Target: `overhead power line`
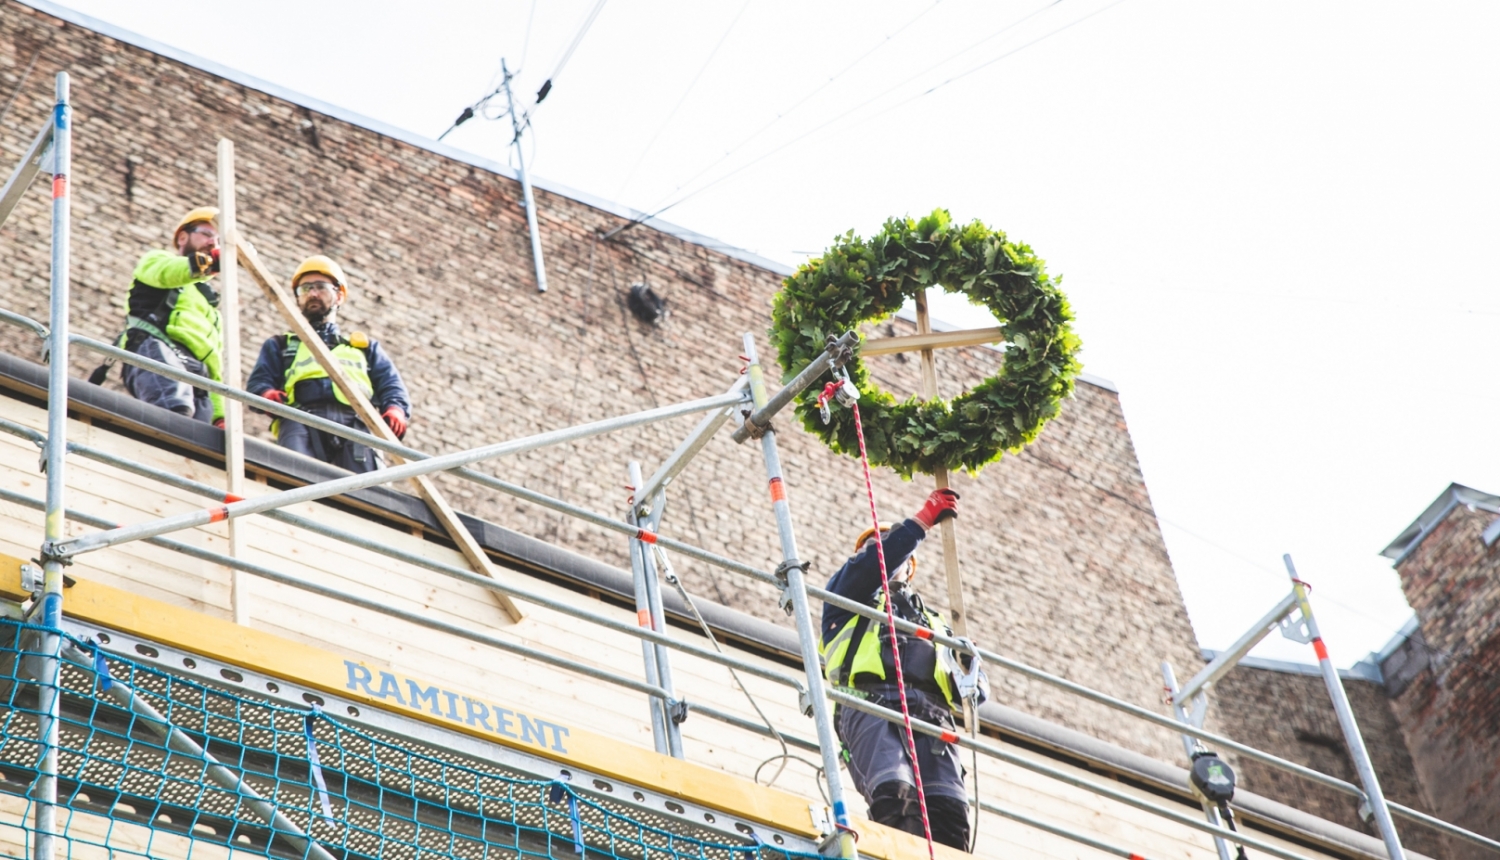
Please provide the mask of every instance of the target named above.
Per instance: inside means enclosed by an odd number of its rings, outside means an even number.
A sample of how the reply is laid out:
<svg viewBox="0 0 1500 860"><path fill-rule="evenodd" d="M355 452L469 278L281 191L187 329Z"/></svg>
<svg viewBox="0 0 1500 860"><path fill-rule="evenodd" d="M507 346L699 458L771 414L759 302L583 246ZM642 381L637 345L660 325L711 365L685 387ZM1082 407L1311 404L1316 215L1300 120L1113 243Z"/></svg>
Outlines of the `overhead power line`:
<svg viewBox="0 0 1500 860"><path fill-rule="evenodd" d="M959 51L869 98L862 102L681 197L607 233L605 238L610 238L638 224L656 217L690 199L716 186L743 171L839 122L939 67L1018 26L1039 14L1059 4L1062 0L1053 1L1006 25ZM1017 53L1087 19L1110 7L1106 6L1049 32L1019 47L988 61L986 65ZM688 185L728 158L735 150L731 151L678 186L677 191ZM935 87L907 101L913 100L931 92ZM743 146L748 139L735 147ZM1115 5L1124 0L1116 0Z"/></svg>
<svg viewBox="0 0 1500 860"><path fill-rule="evenodd" d="M546 97L550 93L554 80L559 77L564 68L590 28L602 10L607 0L598 0L580 26L573 39L558 61L552 72L538 90L535 103L539 105Z"/></svg>
<svg viewBox="0 0 1500 860"><path fill-rule="evenodd" d="M539 90L534 105L539 105L551 91L554 79L559 76L608 0L598 0L582 23L556 65ZM438 138L439 142L455 129L480 113L489 101L501 93L504 87L503 81L480 99L464 109L458 117ZM529 40L535 8L534 0L528 21L525 42L523 46L523 59L529 48ZM523 112L519 118L521 131L530 126L531 116L529 112ZM486 119L497 119L505 117L509 112L494 116L485 116ZM505 79L511 80L519 72L519 68Z"/></svg>
<svg viewBox="0 0 1500 860"><path fill-rule="evenodd" d="M627 174L615 196L618 200L625 189L663 132L675 116L699 82L736 26L748 7L750 0L746 0L742 5L677 102L648 142Z"/></svg>
<svg viewBox="0 0 1500 860"><path fill-rule="evenodd" d="M890 33L827 79L788 107L778 112L773 119L736 144L722 156L677 187L679 189L720 163L773 127L869 57L886 46L894 39L934 9L942 0L935 1ZM620 192L616 194L616 199L620 199L629 178L626 183L622 183ZM1053 0L1054 4L1062 0Z"/></svg>
<svg viewBox="0 0 1500 860"><path fill-rule="evenodd" d="M529 54L529 42L532 31L537 2L537 0L532 0L528 16L525 34L523 41L523 49L521 57L516 70L518 74L525 69L526 60Z"/></svg>

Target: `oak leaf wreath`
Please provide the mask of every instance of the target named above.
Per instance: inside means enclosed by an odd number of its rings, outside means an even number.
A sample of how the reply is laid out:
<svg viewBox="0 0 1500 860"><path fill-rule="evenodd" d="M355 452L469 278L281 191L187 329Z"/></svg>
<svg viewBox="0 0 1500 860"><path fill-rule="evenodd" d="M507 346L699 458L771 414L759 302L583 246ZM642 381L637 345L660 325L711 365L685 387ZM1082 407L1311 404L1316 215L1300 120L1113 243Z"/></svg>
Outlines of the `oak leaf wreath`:
<svg viewBox="0 0 1500 860"><path fill-rule="evenodd" d="M909 398L902 402L872 383L857 350L846 369L860 393L859 403L871 465L889 467L908 479L916 472L932 474L938 466L975 473L1007 452L1014 453L1035 439L1074 389L1080 342L1070 325L1073 319L1068 301L1033 250L978 221L956 226L946 210L939 209L921 220L892 218L868 241L847 232L819 258L807 262L785 280L774 300L771 336L782 368L800 369L824 351L826 337L887 319L920 290L935 287L962 294L991 311L1000 322L1004 339L1003 362L998 372L952 400ZM805 427L839 454L859 454L852 412L834 409L828 424L822 422L816 401L821 385L812 385L797 398L796 412Z"/></svg>

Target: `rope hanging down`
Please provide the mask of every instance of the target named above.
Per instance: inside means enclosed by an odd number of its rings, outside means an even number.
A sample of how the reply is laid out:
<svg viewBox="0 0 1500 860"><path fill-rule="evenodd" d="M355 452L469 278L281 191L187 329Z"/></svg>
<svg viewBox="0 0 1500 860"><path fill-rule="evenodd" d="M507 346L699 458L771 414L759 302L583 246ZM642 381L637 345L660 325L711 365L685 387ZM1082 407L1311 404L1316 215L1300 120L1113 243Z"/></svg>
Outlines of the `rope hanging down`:
<svg viewBox="0 0 1500 860"><path fill-rule="evenodd" d="M900 705L908 748L930 860L936 860L928 809L916 747L915 736L909 711L901 657L899 649L890 585L869 465L858 402L850 404L853 415L873 527L889 634L892 647ZM825 395L832 392L825 388Z"/></svg>

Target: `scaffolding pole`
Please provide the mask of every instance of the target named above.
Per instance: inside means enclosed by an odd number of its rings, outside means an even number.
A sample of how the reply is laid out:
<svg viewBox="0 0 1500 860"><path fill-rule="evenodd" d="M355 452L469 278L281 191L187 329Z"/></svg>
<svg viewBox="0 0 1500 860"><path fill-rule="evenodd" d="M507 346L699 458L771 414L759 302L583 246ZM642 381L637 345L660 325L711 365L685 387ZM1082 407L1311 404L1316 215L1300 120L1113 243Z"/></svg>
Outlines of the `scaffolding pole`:
<svg viewBox="0 0 1500 860"><path fill-rule="evenodd" d="M637 514L632 503L626 515L626 523L635 530L628 539L628 547L638 624L641 629L654 630L650 599L648 591L643 545L637 536L641 531ZM648 700L654 747L659 754L670 754L668 708L665 699L653 698ZM645 677L650 684L661 685L660 667L654 644L644 639L641 643ZM628 465L628 477L632 487L639 486L641 471L638 463L632 460Z"/></svg>
<svg viewBox="0 0 1500 860"><path fill-rule="evenodd" d="M1192 719L1182 703L1190 697L1183 696L1169 662L1163 661L1161 667L1165 687L1171 697L1174 713L1181 722L1188 724L1201 725L1201 717L1206 706L1206 698L1198 700L1202 703L1193 713ZM1181 738L1191 768L1197 754L1205 749L1197 739L1184 733ZM1215 826L1222 826L1219 810L1206 799L1200 798L1206 821ZM1220 860L1233 860L1228 841L1223 837L1216 834L1212 837Z"/></svg>
<svg viewBox="0 0 1500 860"><path fill-rule="evenodd" d="M1367 802L1387 849L1390 860L1405 860L1405 853L1377 776L1337 670L1332 663L1316 622L1308 597L1308 587L1298 576L1290 555L1283 558L1310 641L1313 646L1325 684L1352 759L1364 790Z"/></svg>
<svg viewBox="0 0 1500 860"><path fill-rule="evenodd" d="M46 548L66 537L65 510L69 351L71 112L68 74L60 71L55 78L56 101L53 113L53 158L51 268L50 276L48 374L48 441L45 451L46 483L41 607L41 625L48 630L41 636L39 734L42 748L34 797L36 803L33 860L55 860L57 853L57 798L60 728L60 675L62 619L65 559L49 553Z"/></svg>
<svg viewBox="0 0 1500 860"><path fill-rule="evenodd" d="M753 334L745 333L744 338L745 355L749 362L748 374L756 414L764 415L763 423L751 425L752 416L747 416L745 428L758 428L767 475L769 491L781 546L782 561L777 571L786 576L786 591L790 596L816 729L832 808L834 831L823 844L823 853L853 860L858 854L845 798L839 755L840 745L833 727L832 712L825 690L816 629L812 623L804 576L804 566L799 557L774 431L769 424L768 400L763 371L759 363ZM826 350L823 358L831 358Z"/></svg>
<svg viewBox="0 0 1500 860"><path fill-rule="evenodd" d="M655 557L643 537L637 540L643 565L644 578L649 605L651 629L661 638L654 646L661 685L668 691L669 697L665 704L667 735L671 754L678 759L685 758L680 726L688 717L687 704L678 697L673 679L669 650L665 642L670 639L665 619L665 613L661 592L660 576ZM658 531L665 504L665 489L658 489L646 525L648 531L653 534ZM632 463L631 473L637 480L640 476L639 464Z"/></svg>
<svg viewBox="0 0 1500 860"><path fill-rule="evenodd" d="M654 558L642 535L655 533L659 527L664 502L663 491L658 491L653 512L648 516L644 526L631 541L633 575L638 577L638 596L644 592L646 616L637 616L640 622L664 639L668 636L660 589L660 582ZM660 684L668 693L668 698L661 703L663 723L668 753L676 758L684 758L680 726L686 718L685 704L678 699L673 681L668 648L658 641L651 645L646 658L648 669L654 666ZM642 472L638 461L629 461L627 471L632 488L642 485ZM636 495L632 495L627 519L640 525Z"/></svg>

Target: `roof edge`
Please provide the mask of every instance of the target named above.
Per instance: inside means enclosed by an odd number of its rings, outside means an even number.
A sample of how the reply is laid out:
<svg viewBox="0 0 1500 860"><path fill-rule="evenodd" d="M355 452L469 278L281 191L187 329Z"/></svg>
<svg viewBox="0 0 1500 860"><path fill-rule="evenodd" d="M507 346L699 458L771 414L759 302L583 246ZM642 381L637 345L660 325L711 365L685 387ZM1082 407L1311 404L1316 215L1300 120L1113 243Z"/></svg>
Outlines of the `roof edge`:
<svg viewBox="0 0 1500 860"><path fill-rule="evenodd" d="M1238 661L1237 666L1281 673L1314 676L1321 676L1322 670L1318 665L1273 659L1246 656ZM1384 679L1377 666L1369 656L1353 665L1350 669L1338 669L1339 676L1346 680L1358 680L1384 684ZM1205 661L1211 661L1225 652L1203 647L1201 654Z"/></svg>
<svg viewBox="0 0 1500 860"><path fill-rule="evenodd" d="M507 165L289 89L47 0L16 0L20 4L35 11L262 93L449 159L517 181L518 175ZM744 249L729 245L681 226L652 217L647 213L573 189L565 185L531 175L533 186L629 221L637 221L658 231L785 277L794 271L791 267Z"/></svg>
<svg viewBox="0 0 1500 860"><path fill-rule="evenodd" d="M1451 484L1379 554L1393 560L1393 564L1398 565L1408 557L1433 530L1459 505L1463 505L1500 514L1500 495L1489 494L1455 482Z"/></svg>

